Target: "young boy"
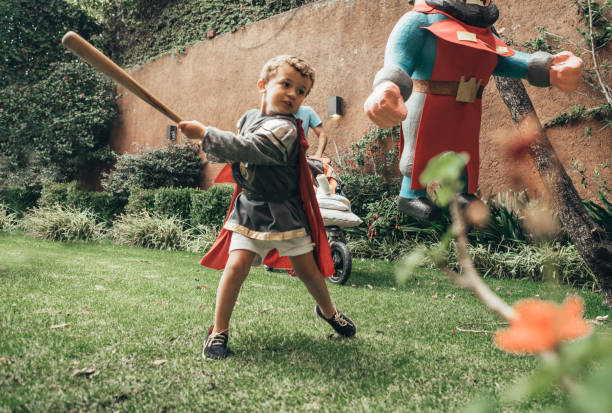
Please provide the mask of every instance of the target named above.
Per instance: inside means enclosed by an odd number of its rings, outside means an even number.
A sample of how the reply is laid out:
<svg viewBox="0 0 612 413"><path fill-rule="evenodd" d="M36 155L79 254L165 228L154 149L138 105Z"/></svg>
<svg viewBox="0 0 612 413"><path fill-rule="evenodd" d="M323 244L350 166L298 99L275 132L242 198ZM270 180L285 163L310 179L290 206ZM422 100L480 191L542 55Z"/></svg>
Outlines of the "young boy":
<svg viewBox="0 0 612 413"><path fill-rule="evenodd" d="M283 54L270 60L264 66L257 84L261 97L261 110L249 110L238 122L238 135L192 121L179 122L179 128L189 139L201 139L203 151L220 161L232 164L232 175L237 185L229 212L220 235L201 263L212 268L224 269L217 291L214 326L209 327L202 355L215 360L227 357L229 321L241 287L252 266L260 265L270 251L276 249L280 256L288 256L294 271L316 301L315 313L326 321L342 336L351 337L357 330L351 320L335 308L331 301L323 275L329 276L334 272L328 245L305 159L306 142L300 125L293 115L312 88L314 81L314 70L301 59Z"/></svg>

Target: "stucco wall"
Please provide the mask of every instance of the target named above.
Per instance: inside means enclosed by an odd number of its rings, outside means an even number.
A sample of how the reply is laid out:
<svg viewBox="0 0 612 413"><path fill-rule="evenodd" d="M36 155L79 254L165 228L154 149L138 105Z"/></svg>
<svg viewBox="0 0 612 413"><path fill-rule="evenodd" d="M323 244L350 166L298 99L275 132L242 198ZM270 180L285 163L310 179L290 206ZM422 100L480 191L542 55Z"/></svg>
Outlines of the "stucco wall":
<svg viewBox="0 0 612 413"><path fill-rule="evenodd" d="M317 71L317 79L313 90L304 103L313 107L322 118L330 140L325 154L334 158L353 142L359 139L370 123L363 113L363 103L370 91L373 77L382 65L387 37L400 16L412 9L406 0L323 0L245 27L235 33L220 36L186 48L185 53L163 56L129 72L142 84L185 119L198 119L204 123L234 131L236 121L246 110L260 106L256 83L260 69L269 58L279 54L294 54L311 62ZM538 35L535 25L543 26L576 42L581 40L574 30L579 24L574 3L570 0L517 1L497 0L501 16L496 26L519 47L526 41ZM500 156L498 138L510 135L514 129L508 113L492 81L485 91L481 151L481 185L499 190L508 189L510 182ZM112 146L120 152L133 152L136 145L162 146L165 142L165 129L171 122L123 89L119 88L122 114L115 126L112 137ZM611 159L612 149L609 129L602 130L600 124L582 124L573 127L549 129L549 136L565 165L573 158L582 160L589 169ZM591 106L601 101L590 98L594 93L584 86L576 93L568 94L550 89L527 88L543 123L578 103ZM327 100L328 96L342 96L346 115L337 121L327 117ZM220 167L208 163L202 185L208 187ZM589 139L583 135L585 126L592 126L593 134Z"/></svg>

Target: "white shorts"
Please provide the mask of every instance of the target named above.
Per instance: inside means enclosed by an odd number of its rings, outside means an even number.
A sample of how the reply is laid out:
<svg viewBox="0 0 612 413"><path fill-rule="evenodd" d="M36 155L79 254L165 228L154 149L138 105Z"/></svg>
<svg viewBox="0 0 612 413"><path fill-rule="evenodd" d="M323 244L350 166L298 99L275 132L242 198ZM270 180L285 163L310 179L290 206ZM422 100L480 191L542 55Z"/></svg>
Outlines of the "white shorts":
<svg viewBox="0 0 612 413"><path fill-rule="evenodd" d="M262 264L263 260L269 251L273 249L277 249L280 256L298 256L313 251L314 244L309 236L300 237L292 239L279 241L267 240L258 240L249 238L237 232L233 232L229 249L229 252L241 249L251 251L256 254L250 266L258 266Z"/></svg>

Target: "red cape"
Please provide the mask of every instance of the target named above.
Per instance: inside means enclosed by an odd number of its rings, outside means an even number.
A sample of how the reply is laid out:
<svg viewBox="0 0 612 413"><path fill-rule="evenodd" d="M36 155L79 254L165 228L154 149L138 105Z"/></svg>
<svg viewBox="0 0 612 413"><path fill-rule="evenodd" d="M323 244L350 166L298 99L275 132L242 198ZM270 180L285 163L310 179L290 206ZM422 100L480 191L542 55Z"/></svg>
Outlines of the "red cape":
<svg viewBox="0 0 612 413"><path fill-rule="evenodd" d="M315 194L310 171L305 156L308 146L300 120L297 119L300 149L299 160L300 175L299 180L299 190L311 234L312 239L315 244L314 249L314 256L320 271L327 278L335 273L331 252L317 200ZM214 244L202 259L200 264L209 268L219 270L224 269L229 256L229 248L231 240L232 232L223 227ZM279 257L277 249L272 249L264 259L264 264L274 268L280 268L291 269L289 257ZM214 182L233 182L233 179L229 180L231 176L231 165L226 165L215 179ZM242 190L237 184L225 220L226 222L233 208L236 198Z"/></svg>

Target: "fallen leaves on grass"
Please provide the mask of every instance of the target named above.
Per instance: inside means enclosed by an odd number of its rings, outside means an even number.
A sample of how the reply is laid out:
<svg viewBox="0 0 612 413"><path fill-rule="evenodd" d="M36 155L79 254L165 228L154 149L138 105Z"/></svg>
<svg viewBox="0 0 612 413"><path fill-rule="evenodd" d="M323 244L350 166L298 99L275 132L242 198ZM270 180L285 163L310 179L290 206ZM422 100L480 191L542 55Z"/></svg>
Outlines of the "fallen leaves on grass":
<svg viewBox="0 0 612 413"><path fill-rule="evenodd" d="M73 371L71 377L82 376L89 378L93 377L99 374L99 372L93 367L89 367L85 368L79 369Z"/></svg>
<svg viewBox="0 0 612 413"><path fill-rule="evenodd" d="M605 323L604 322L608 321L608 315L604 316L598 316L593 320L588 320L588 322L595 325L601 326Z"/></svg>
<svg viewBox="0 0 612 413"><path fill-rule="evenodd" d="M61 324L53 325L49 328L54 329L59 329L67 327L71 325L70 323L63 323Z"/></svg>
<svg viewBox="0 0 612 413"><path fill-rule="evenodd" d="M102 291L102 292L106 291L106 288L103 286L99 285L95 285L94 288L97 291Z"/></svg>
<svg viewBox="0 0 612 413"><path fill-rule="evenodd" d="M4 357L0 357L0 363L10 363L10 360L6 357L2 356Z"/></svg>
<svg viewBox="0 0 612 413"><path fill-rule="evenodd" d="M151 363L151 367L157 367L163 365L167 363L167 360L163 359L158 359L160 360L156 360Z"/></svg>
<svg viewBox="0 0 612 413"><path fill-rule="evenodd" d="M198 285L194 288L199 289L205 291L209 288L208 286L204 285Z"/></svg>
<svg viewBox="0 0 612 413"><path fill-rule="evenodd" d="M198 310L203 311L208 311L212 310L212 307L210 306L205 307L201 305L199 307L198 305Z"/></svg>
<svg viewBox="0 0 612 413"><path fill-rule="evenodd" d="M258 310L259 313L262 313L273 310L275 308L271 305L267 306L266 306Z"/></svg>

